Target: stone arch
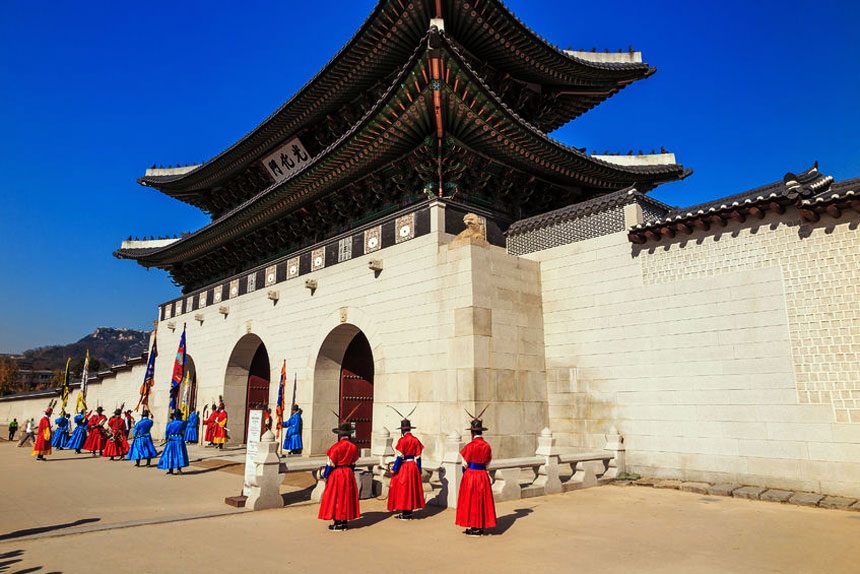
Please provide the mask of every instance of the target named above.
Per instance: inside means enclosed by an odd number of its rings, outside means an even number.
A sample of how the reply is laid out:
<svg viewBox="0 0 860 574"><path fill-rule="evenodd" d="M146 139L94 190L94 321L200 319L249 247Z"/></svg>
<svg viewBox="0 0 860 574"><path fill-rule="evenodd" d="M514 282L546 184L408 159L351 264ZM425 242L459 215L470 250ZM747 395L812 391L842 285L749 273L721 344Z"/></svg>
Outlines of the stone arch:
<svg viewBox="0 0 860 574"><path fill-rule="evenodd" d="M231 430L231 442L246 442L247 424L249 408L259 408L259 403L268 401L271 372L268 351L263 341L257 334L249 333L240 338L235 344L228 360L225 374L223 399L229 418L228 426Z"/></svg>
<svg viewBox="0 0 860 574"><path fill-rule="evenodd" d="M352 366L354 370L362 371L362 377L370 377L374 392L385 367L375 325L361 311L353 309L342 309L322 324L318 342L313 348L317 352L311 353L308 371L312 377L312 407L309 419L311 432L309 454L322 454L331 443L333 437L331 430L338 422L332 411L338 412L341 403L341 386L345 358L347 368ZM370 411L360 418L371 419L364 422L362 430L364 439L370 439L373 406L371 402ZM362 356L370 363L361 366ZM360 446L370 448L369 442Z"/></svg>

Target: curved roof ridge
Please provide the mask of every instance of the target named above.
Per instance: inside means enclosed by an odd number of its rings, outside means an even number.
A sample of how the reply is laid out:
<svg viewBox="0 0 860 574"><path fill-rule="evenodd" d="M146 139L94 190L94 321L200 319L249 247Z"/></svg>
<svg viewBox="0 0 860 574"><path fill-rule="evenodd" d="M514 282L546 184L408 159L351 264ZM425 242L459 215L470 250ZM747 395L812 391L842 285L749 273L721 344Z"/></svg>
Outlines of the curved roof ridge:
<svg viewBox="0 0 860 574"><path fill-rule="evenodd" d="M514 14L512 10L506 6L502 0L489 0L497 3L500 9L510 18L523 30L537 39L545 46L560 57L567 60L575 62L583 67L604 70L648 70L648 75L653 74L656 68L645 63L597 62L586 60L567 53L545 38Z"/></svg>
<svg viewBox="0 0 860 574"><path fill-rule="evenodd" d="M568 153L611 170L632 175L639 174L670 173L674 171L679 171L683 177L687 177L693 171L684 169L683 164L665 164L649 166L625 166L595 158L577 148L565 144L549 136L520 116L516 111L511 108L489 87L481 76L471 66L467 60L460 52L455 43L449 40L443 31L440 35L463 67L472 76L472 80L479 84L493 99L497 107L512 117L534 135L548 143Z"/></svg>
<svg viewBox="0 0 860 574"><path fill-rule="evenodd" d="M393 82L389 84L382 96L356 123L336 140L323 149L299 170L290 175L287 179L272 184L258 193L237 205L206 225L182 238L163 247L149 248L135 253L147 256L170 251L193 242L203 234L214 228L263 199L276 190L294 181L320 162L328 157L334 149L340 147L352 135L374 117L387 105L393 94L397 93L396 87L402 83L404 77L413 70L426 41L427 34L416 48L409 60L400 70ZM124 257L125 250L115 250L114 255L118 257Z"/></svg>

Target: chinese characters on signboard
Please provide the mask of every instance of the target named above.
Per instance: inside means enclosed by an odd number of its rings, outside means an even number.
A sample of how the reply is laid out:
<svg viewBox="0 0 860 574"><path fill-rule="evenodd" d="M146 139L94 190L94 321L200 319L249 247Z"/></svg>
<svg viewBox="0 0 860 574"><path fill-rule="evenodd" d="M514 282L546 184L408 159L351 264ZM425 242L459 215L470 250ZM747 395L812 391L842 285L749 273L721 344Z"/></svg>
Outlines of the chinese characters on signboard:
<svg viewBox="0 0 860 574"><path fill-rule="evenodd" d="M305 165L309 162L311 158L298 138L293 138L269 155L263 158L263 163L270 176L278 183L287 179L297 172Z"/></svg>

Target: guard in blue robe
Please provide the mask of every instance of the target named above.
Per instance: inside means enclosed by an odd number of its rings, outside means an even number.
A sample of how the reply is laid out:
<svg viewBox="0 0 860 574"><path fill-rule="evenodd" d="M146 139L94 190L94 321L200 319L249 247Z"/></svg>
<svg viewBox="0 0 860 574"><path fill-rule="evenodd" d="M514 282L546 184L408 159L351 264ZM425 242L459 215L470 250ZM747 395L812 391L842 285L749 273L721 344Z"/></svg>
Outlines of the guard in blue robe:
<svg viewBox="0 0 860 574"><path fill-rule="evenodd" d="M290 454L301 454L303 449L302 436L302 419L301 417L302 411L298 406L294 404L291 409L291 416L282 425L285 430L285 435L283 447Z"/></svg>
<svg viewBox="0 0 860 574"><path fill-rule="evenodd" d="M56 430L52 436L51 446L59 450L64 449L69 439L69 414L63 414L54 421L57 427Z"/></svg>
<svg viewBox="0 0 860 574"><path fill-rule="evenodd" d="M167 470L167 474L174 474L174 469L181 474L181 468L189 466L189 459L184 439L186 424L180 411L175 411L165 430L166 444L158 463L158 469Z"/></svg>
<svg viewBox="0 0 860 574"><path fill-rule="evenodd" d="M140 467L140 459L146 459L146 467L151 466L151 459L159 455L151 438L151 429L153 425L149 412L144 410L140 421L136 423L132 431L133 437L130 449L126 457L129 460L135 460L135 467Z"/></svg>
<svg viewBox="0 0 860 574"><path fill-rule="evenodd" d="M192 409L186 422L186 427L184 439L186 443L198 443L198 436L199 416L196 409Z"/></svg>
<svg viewBox="0 0 860 574"><path fill-rule="evenodd" d="M83 410L74 417L75 428L68 440L65 446L66 449L75 450L76 454L80 454L81 450L85 443L87 438L87 433L88 421L85 413Z"/></svg>

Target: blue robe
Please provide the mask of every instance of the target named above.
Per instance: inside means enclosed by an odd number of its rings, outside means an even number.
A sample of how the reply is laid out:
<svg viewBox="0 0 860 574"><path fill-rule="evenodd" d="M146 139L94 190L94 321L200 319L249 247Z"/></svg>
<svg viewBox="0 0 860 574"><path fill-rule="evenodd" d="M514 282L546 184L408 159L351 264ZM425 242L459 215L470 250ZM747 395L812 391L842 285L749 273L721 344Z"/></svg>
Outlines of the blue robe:
<svg viewBox="0 0 860 574"><path fill-rule="evenodd" d="M301 414L297 412L291 415L288 420L284 422L282 426L285 430L285 436L283 445L283 449L288 451L299 450L303 449L302 436L302 423Z"/></svg>
<svg viewBox="0 0 860 574"><path fill-rule="evenodd" d="M180 468L188 466L189 462L188 454L184 440L186 421L174 420L167 425L165 432L167 443L162 453L158 463L158 468L164 470Z"/></svg>
<svg viewBox="0 0 860 574"><path fill-rule="evenodd" d="M68 441L69 437L68 431L69 421L63 415L54 421L57 426L56 431L52 434L51 447L59 449L63 449Z"/></svg>
<svg viewBox="0 0 860 574"><path fill-rule="evenodd" d="M158 454L151 437L151 429L153 425L153 421L147 418L143 418L136 423L133 429L133 440L126 458L129 460L137 460L155 458Z"/></svg>
<svg viewBox="0 0 860 574"><path fill-rule="evenodd" d="M74 417L74 420L76 427L66 443L65 448L70 449L78 450L82 448L87 438L87 421L85 415L79 414Z"/></svg>
<svg viewBox="0 0 860 574"><path fill-rule="evenodd" d="M198 443L198 428L199 418L198 413L195 411L190 414L186 423L186 428L184 438L185 442Z"/></svg>

